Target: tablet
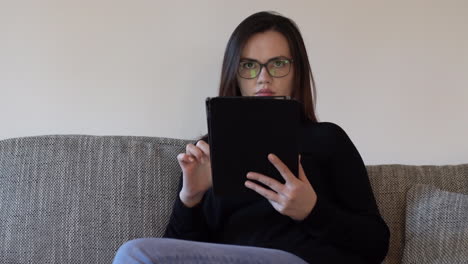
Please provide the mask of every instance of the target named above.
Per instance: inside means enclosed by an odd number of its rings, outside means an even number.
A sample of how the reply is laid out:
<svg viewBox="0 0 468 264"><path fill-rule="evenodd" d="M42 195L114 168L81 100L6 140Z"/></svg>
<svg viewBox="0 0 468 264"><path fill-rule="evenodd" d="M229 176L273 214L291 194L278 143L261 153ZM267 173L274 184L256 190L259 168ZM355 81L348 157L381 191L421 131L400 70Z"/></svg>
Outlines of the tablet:
<svg viewBox="0 0 468 264"><path fill-rule="evenodd" d="M247 179L246 174L251 171L261 173L284 183L285 181L279 172L270 162L266 156L270 153L277 155L297 177L298 169L298 148L299 130L301 121L302 107L301 103L288 97L244 97L214 97L206 99L206 106L211 165L213 181L213 191L216 196L233 197L240 199L257 199L262 197L254 191L248 188L244 184ZM269 187L257 182L264 187Z"/></svg>

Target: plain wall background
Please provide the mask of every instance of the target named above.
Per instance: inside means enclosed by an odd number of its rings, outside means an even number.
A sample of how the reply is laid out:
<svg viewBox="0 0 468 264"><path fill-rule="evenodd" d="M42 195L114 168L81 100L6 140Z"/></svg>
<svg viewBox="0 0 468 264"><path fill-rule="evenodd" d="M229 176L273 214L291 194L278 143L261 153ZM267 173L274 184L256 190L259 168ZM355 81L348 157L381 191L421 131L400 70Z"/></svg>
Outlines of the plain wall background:
<svg viewBox="0 0 468 264"><path fill-rule="evenodd" d="M359 150L366 164L455 164L468 162L468 0L407 0L385 1L366 0L342 1L319 0L307 1L150 1L138 0L118 1L94 0L74 1L44 0L40 1L0 0L0 139L49 134L133 135L195 139L206 132L204 99L217 94L223 52L231 32L247 16L257 11L275 10L296 21L305 39L318 91L317 113L320 121L334 122L343 127Z"/></svg>

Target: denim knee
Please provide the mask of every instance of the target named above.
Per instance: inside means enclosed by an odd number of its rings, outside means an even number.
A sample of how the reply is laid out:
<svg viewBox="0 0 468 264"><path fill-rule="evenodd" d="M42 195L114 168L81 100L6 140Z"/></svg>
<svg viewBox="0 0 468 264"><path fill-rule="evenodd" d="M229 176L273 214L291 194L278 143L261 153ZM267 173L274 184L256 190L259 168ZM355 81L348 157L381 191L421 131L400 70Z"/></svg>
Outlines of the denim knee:
<svg viewBox="0 0 468 264"><path fill-rule="evenodd" d="M139 239L130 240L121 245L117 251L112 264L137 262L138 263L152 263L152 259L149 255L145 253L145 246L147 243L148 238L137 238Z"/></svg>
<svg viewBox="0 0 468 264"><path fill-rule="evenodd" d="M154 263L212 263L227 263L234 264L247 263L254 264L277 263L296 263L305 264L306 262L291 253L275 249L250 247L246 246L218 244L182 240L165 238L138 238L140 239L131 240L123 244L119 249L116 254L113 264L128 263L143 263L147 264Z"/></svg>

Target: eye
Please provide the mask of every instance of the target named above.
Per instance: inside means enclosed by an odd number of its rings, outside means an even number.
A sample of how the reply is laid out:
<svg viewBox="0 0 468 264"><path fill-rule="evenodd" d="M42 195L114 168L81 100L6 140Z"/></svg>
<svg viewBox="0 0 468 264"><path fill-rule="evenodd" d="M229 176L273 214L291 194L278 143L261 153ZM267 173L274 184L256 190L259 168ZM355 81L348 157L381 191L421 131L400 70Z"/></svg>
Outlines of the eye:
<svg viewBox="0 0 468 264"><path fill-rule="evenodd" d="M276 60L274 61L273 62L273 66L277 68L285 66L285 65L290 62L287 60Z"/></svg>
<svg viewBox="0 0 468 264"><path fill-rule="evenodd" d="M248 69L254 69L255 67L255 63L253 62L241 62L241 68Z"/></svg>

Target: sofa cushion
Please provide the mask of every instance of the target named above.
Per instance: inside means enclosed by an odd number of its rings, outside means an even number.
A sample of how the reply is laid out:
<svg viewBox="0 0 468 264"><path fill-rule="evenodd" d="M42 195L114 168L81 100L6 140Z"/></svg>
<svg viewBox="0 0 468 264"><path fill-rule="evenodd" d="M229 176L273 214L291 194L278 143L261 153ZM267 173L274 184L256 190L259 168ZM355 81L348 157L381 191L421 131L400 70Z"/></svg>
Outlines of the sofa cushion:
<svg viewBox="0 0 468 264"><path fill-rule="evenodd" d="M421 184L417 184L408 191L407 198L405 245L403 259L402 263L411 264L422 263L426 264L437 263L465 263L468 259L468 195L444 191L430 185Z"/></svg>
<svg viewBox="0 0 468 264"><path fill-rule="evenodd" d="M400 264L402 259L405 234L406 196L408 190L416 184L428 184L447 191L468 194L468 164L450 165L411 165L389 164L387 165L368 165L367 168L372 187L379 207L380 212L390 229L390 248L387 256L383 263L386 264Z"/></svg>

